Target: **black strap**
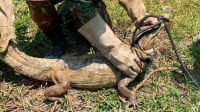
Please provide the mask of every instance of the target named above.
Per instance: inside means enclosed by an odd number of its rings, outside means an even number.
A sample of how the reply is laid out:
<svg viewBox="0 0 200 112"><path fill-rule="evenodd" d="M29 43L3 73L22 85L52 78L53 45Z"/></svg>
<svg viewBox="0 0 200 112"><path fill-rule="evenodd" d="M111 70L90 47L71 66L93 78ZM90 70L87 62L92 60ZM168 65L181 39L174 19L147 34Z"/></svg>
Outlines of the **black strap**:
<svg viewBox="0 0 200 112"><path fill-rule="evenodd" d="M169 19L163 16L147 15L145 15L141 20L136 23L136 28L133 33L132 39L132 43L131 46L136 47L141 39L145 37L145 35L147 35L158 30L160 28L161 24L165 22L169 22ZM143 27L144 22L149 18L151 17L155 18L159 21L158 22L152 25L146 26L146 28L141 30L141 27Z"/></svg>

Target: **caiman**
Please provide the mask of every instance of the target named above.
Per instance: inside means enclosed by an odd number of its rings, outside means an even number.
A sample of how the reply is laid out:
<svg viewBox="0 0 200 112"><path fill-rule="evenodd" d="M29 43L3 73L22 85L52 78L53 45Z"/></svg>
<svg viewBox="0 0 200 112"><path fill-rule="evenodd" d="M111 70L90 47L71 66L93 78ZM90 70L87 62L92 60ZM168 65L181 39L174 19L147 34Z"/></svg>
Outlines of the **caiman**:
<svg viewBox="0 0 200 112"><path fill-rule="evenodd" d="M11 41L6 52L1 56L1 60L11 67L16 71L26 76L37 80L48 81L52 81L56 84L68 83L73 87L93 89L98 89L99 88L115 86L120 79L122 78L121 76L121 72L116 69L108 60L101 55L99 54L88 55L82 56L70 57L66 55L63 56L59 59L53 59L37 58L29 56L25 54L18 50L15 44Z"/></svg>
<svg viewBox="0 0 200 112"><path fill-rule="evenodd" d="M83 88L92 89L99 89L101 88L117 86L118 83L122 85L119 85L119 91L121 90L124 92L120 93L125 96L127 92L131 93L127 88L125 92L124 89L120 89L121 86L126 88L127 85L126 85L119 83L119 81L124 78L123 77L122 73L115 68L108 60L101 55L99 54L71 57L65 55L59 59L53 59L37 58L29 56L25 54L18 50L14 42L11 40L6 52L2 55L0 59L15 70L16 71L28 77L38 80L47 81L51 81L55 83L55 85L50 87L46 89L45 93L44 93L46 97L52 97L61 95L67 92L68 88L71 87Z"/></svg>

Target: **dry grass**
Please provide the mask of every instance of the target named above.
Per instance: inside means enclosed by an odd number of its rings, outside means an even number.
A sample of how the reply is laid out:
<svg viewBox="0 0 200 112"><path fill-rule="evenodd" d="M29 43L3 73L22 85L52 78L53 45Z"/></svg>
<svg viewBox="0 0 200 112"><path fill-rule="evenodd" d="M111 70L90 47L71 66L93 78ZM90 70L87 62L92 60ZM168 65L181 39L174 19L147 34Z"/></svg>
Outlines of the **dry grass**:
<svg viewBox="0 0 200 112"><path fill-rule="evenodd" d="M11 111L16 112L25 112L30 111L34 112L55 111L87 111L96 112L94 111L105 112L121 111L127 109L127 104L122 104L119 100L117 90L114 88L108 88L97 91L79 90L70 89L69 93L61 98L61 102L54 102L46 101L43 94L45 88L51 85L51 84L44 82L40 82L20 75L0 61L0 112L3 111L7 112ZM139 106L137 110L138 112L149 111L158 111L162 112L164 111L187 112L200 112L200 90L196 88L186 75L174 72L161 72L163 73L158 73L148 81L145 85L137 94ZM198 0L145 0L148 11L157 14L167 13L170 17L171 21L171 29L175 40L182 57L190 70L197 79L199 79L200 68L199 64L200 56L200 45L194 44L192 41L195 36L200 34L200 5ZM47 45L48 41L44 37L44 36L30 19L26 5L23 0L14 0L15 4L16 23L17 39L19 43L19 48L30 55L39 57L43 56L50 46ZM118 2L113 0L106 2L114 24L114 29L123 40L127 38L127 33L131 28L130 21L126 13L117 3ZM179 67L179 65L167 39L164 33L157 40L156 46L157 50L161 55L154 63L151 67L150 70L162 67L168 67L170 66Z"/></svg>

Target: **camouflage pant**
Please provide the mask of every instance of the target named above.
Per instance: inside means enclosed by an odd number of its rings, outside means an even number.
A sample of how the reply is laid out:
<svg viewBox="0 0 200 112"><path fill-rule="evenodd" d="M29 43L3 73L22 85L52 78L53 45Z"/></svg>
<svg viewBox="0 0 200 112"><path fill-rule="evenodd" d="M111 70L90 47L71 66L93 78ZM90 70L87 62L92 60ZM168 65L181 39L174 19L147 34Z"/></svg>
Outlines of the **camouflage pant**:
<svg viewBox="0 0 200 112"><path fill-rule="evenodd" d="M80 37L80 35L77 31L82 25L86 23L98 14L102 15L102 17L111 27L111 21L109 16L106 10L106 7L102 0L67 0L66 1L60 4L57 9L58 14L61 18L62 22L61 24L63 31L64 34L70 36L68 37ZM73 38L69 38L71 39Z"/></svg>
<svg viewBox="0 0 200 112"><path fill-rule="evenodd" d="M63 21L68 22L72 21L74 19L78 19L80 24L79 27L86 23L99 13L100 13L106 22L110 25L111 25L111 22L108 14L106 10L106 6L104 4L101 0L67 0L61 4L58 8L58 13L61 17Z"/></svg>
<svg viewBox="0 0 200 112"><path fill-rule="evenodd" d="M32 0L26 0L30 10L31 15L33 19L36 23L42 30L48 38L54 42L58 41L57 44L59 41L57 40L64 40L62 34L63 36L63 32L67 37L76 37L80 35L77 31L81 26L90 20L99 13L101 14L105 21L107 21L111 27L110 21L105 5L102 0L66 0L59 5L56 13L56 10L53 3L49 0L42 0L38 1ZM58 0L54 0L56 4Z"/></svg>

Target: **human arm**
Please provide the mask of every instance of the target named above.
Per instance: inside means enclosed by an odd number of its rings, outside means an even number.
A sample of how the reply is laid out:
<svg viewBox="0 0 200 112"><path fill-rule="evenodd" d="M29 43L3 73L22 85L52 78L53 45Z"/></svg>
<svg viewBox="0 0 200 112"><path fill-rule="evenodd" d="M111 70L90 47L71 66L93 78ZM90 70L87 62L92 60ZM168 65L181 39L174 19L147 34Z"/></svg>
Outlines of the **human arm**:
<svg viewBox="0 0 200 112"><path fill-rule="evenodd" d="M138 21L144 16L146 15L146 8L144 4L143 0L118 0L120 5L126 10L129 16L132 20L134 23ZM148 18L150 19L146 20L144 24L147 25L156 23L158 21L154 18Z"/></svg>

